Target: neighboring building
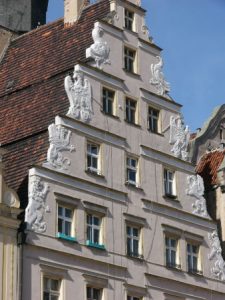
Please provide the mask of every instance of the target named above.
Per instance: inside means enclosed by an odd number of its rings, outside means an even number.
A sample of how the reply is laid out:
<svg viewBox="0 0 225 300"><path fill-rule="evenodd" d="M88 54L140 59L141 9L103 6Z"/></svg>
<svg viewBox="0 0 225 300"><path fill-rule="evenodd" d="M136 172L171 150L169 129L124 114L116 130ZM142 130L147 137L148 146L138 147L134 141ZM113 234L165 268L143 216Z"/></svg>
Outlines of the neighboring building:
<svg viewBox="0 0 225 300"><path fill-rule="evenodd" d="M0 0L0 25L13 31L18 32L26 32L46 23L46 15L48 4L48 0Z"/></svg>
<svg viewBox="0 0 225 300"><path fill-rule="evenodd" d="M223 299L225 295L225 271L215 224L208 215L203 195L204 189L201 177L195 175L195 165L189 162L192 152L188 151L189 135L188 128L184 126L180 112L181 106L169 97L169 84L165 81L162 71L163 62L160 56L161 49L149 40L149 31L145 24L145 11L140 5L140 1L130 0L104 0L88 5L87 1L69 0L65 2L65 18L39 28L17 38L11 42L0 65L0 114L2 127L0 138L3 149L7 150L3 157L6 171L6 181L9 187L16 190L21 200L21 208L26 208L25 219L27 230L26 242L23 246L22 267L22 299L42 300L49 299L68 300L72 299L105 300L117 299L136 300L152 299L163 300Z"/></svg>
<svg viewBox="0 0 225 300"><path fill-rule="evenodd" d="M207 201L208 209L212 218L217 222L224 257L225 257L225 217L224 194L225 180L224 182L225 156L225 105L216 108L215 109L210 117L205 123L203 127L192 141L192 146L193 162L197 164L197 172L203 177L205 186L205 197Z"/></svg>
<svg viewBox="0 0 225 300"><path fill-rule="evenodd" d="M3 300L18 300L20 295L20 283L21 275L20 271L21 259L20 246L17 246L18 243L17 240L18 231L20 224L18 217L21 212L19 208L20 203L17 194L12 190L8 188L3 179L2 152L0 154L0 251L1 255L0 262L0 298Z"/></svg>

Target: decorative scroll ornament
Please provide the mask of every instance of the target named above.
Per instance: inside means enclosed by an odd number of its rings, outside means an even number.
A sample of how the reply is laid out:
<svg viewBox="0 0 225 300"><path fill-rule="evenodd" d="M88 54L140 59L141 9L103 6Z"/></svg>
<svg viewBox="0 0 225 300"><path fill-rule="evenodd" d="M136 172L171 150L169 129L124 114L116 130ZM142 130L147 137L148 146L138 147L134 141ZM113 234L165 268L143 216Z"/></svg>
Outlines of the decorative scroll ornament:
<svg viewBox="0 0 225 300"><path fill-rule="evenodd" d="M119 18L118 14L116 10L114 10L110 12L107 14L107 16L103 19L110 24L114 25L115 21L118 21L119 19Z"/></svg>
<svg viewBox="0 0 225 300"><path fill-rule="evenodd" d="M27 207L25 211L25 222L27 223L27 227L28 229L36 232L41 233L45 232L47 227L45 222L44 220L44 216L45 212L50 212L50 208L46 205L45 200L49 188L46 183L42 183L40 177L36 176L32 176L29 180L29 192L28 196L29 198L29 202Z"/></svg>
<svg viewBox="0 0 225 300"><path fill-rule="evenodd" d="M210 246L211 250L208 256L209 260L213 260L215 261L214 265L211 269L212 275L216 278L220 280L225 281L225 263L222 256L222 251L219 238L216 230L209 234L208 233L208 237L210 242Z"/></svg>
<svg viewBox="0 0 225 300"><path fill-rule="evenodd" d="M66 129L63 127L59 125L52 124L48 127L49 135L49 140L50 144L47 155L47 160L49 164L56 168L63 169L67 169L67 168L70 164L70 160L67 158L63 157L61 151L65 150L69 150L71 152L75 150L74 146L70 144L71 131Z"/></svg>
<svg viewBox="0 0 225 300"><path fill-rule="evenodd" d="M150 83L156 87L157 91L158 94L162 96L170 91L170 87L169 83L165 81L164 75L162 71L163 65L163 61L161 57L160 56L156 56L157 60L158 58L158 63L154 64L151 64L151 69L152 77L150 81Z"/></svg>
<svg viewBox="0 0 225 300"><path fill-rule="evenodd" d="M197 199L196 201L192 206L194 210L193 211L194 214L204 217L209 217L207 210L205 198L203 197L204 193L204 183L202 177L198 175L191 175L187 177L187 179L188 187L186 191L186 194L194 197Z"/></svg>
<svg viewBox="0 0 225 300"><path fill-rule="evenodd" d="M100 27L98 22L96 23L95 24L94 28L92 31L92 37L94 41L94 44L91 45L90 48L86 49L86 58L93 58L95 61L95 67L101 69L103 68L103 64L111 64L109 57L110 49L107 43L103 39L104 32L102 28Z"/></svg>
<svg viewBox="0 0 225 300"><path fill-rule="evenodd" d="M84 79L83 72L79 69L79 65L76 65L74 69L73 78L73 79L69 76L66 77L64 83L66 92L70 103L70 107L68 112L67 115L69 115L77 119L81 119L82 121L87 122L91 120L91 116L93 112L92 107L92 99L91 86L88 80Z"/></svg>
<svg viewBox="0 0 225 300"><path fill-rule="evenodd" d="M188 145L190 137L190 134L188 126L184 126L182 117L180 115L175 118L176 117L171 116L170 123L170 139L169 143L173 146L171 150L175 157L180 158L184 160L188 160Z"/></svg>

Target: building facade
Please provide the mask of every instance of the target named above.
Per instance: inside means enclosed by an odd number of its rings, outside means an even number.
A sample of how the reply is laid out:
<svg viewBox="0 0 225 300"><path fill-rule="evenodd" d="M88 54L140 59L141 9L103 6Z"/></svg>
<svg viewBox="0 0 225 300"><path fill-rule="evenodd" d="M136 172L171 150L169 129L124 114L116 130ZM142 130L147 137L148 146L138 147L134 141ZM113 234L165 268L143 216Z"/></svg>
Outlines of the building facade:
<svg viewBox="0 0 225 300"><path fill-rule="evenodd" d="M2 145L8 152L2 157L6 167L6 183L18 192L21 202L21 207L25 209L26 242L23 246L21 270L22 278L21 299L44 300L51 299L65 300L75 299L102 300L109 299L144 300L150 299L165 300L223 299L225 294L225 271L216 224L208 214L204 196L204 185L201 177L196 174L189 145L190 133L182 118L180 105L169 96L170 87L163 75L161 49L149 39L149 31L145 23L146 12L136 0L104 0L93 3L72 0L65 2L65 19L39 28L12 41L1 62L0 73L4 82L0 87L1 114L8 116L0 134ZM17 62L11 63L15 50L17 54ZM75 7L73 16L66 8ZM6 88L10 78L11 86ZM26 49L26 57L21 57Z"/></svg>

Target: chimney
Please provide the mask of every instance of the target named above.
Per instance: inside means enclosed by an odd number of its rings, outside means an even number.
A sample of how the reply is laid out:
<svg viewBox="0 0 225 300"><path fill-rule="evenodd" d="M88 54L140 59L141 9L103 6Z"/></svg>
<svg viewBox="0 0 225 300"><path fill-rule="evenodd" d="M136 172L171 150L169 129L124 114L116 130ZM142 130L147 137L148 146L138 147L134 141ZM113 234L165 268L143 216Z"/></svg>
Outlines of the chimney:
<svg viewBox="0 0 225 300"><path fill-rule="evenodd" d="M64 0L64 24L68 24L69 25L75 23L79 18L81 12L84 7L85 6L90 2L86 0Z"/></svg>

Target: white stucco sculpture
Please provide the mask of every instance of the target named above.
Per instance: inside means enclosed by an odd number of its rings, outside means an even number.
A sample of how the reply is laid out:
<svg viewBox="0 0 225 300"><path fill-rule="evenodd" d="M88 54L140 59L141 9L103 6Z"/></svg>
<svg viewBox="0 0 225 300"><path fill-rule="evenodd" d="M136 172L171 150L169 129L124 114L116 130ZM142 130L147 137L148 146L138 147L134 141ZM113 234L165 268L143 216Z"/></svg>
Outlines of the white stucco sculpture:
<svg viewBox="0 0 225 300"><path fill-rule="evenodd" d="M188 147L190 136L190 134L188 126L184 126L182 117L179 115L176 117L171 116L170 121L170 139L169 143L173 146L171 150L175 157L180 158L184 160L188 160Z"/></svg>
<svg viewBox="0 0 225 300"><path fill-rule="evenodd" d="M69 159L64 157L61 151L67 150L71 152L75 150L74 146L70 144L71 132L71 131L59 125L52 124L48 127L49 135L49 140L50 144L47 155L47 160L50 165L58 169L68 169L66 168L70 165L70 161Z"/></svg>
<svg viewBox="0 0 225 300"><path fill-rule="evenodd" d="M86 48L86 58L93 58L95 61L95 67L102 69L104 64L109 64L111 63L109 57L110 49L106 41L103 40L104 31L101 27L98 21L96 24L95 22L94 28L92 31L92 37L94 41L94 45L93 43L87 50Z"/></svg>
<svg viewBox="0 0 225 300"><path fill-rule="evenodd" d="M225 263L222 256L222 251L219 238L216 230L211 233L208 236L210 243L210 248L211 248L210 252L208 256L209 260L214 260L214 266L211 268L212 276L220 280L225 281Z"/></svg>
<svg viewBox="0 0 225 300"><path fill-rule="evenodd" d="M36 176L32 176L29 178L28 205L25 211L25 221L27 224L27 229L40 233L41 233L45 232L47 227L45 222L44 217L45 212L50 212L50 210L45 201L47 193L49 188L47 184L42 182L40 177Z"/></svg>
<svg viewBox="0 0 225 300"><path fill-rule="evenodd" d="M70 104L69 110L67 114L68 115L74 118L82 120L83 122L87 122L91 120L92 112L93 114L92 105L92 99L91 86L88 80L84 78L83 72L80 69L79 65L76 65L74 69L73 78L69 76L66 77L64 82L65 88Z"/></svg>
<svg viewBox="0 0 225 300"><path fill-rule="evenodd" d="M151 64L151 68L152 78L150 79L150 83L156 87L157 91L158 94L162 96L170 91L170 87L169 83L165 81L164 75L162 71L163 65L163 61L161 57L160 56L156 56L156 57L158 60L159 61L155 64Z"/></svg>
<svg viewBox="0 0 225 300"><path fill-rule="evenodd" d="M193 209L193 213L200 216L205 217L209 217L208 214L206 205L206 201L204 197L203 198L204 192L204 183L202 177L198 175L191 175L187 177L187 183L188 187L186 190L186 194L192 196L196 198L195 204L194 202L192 205Z"/></svg>

